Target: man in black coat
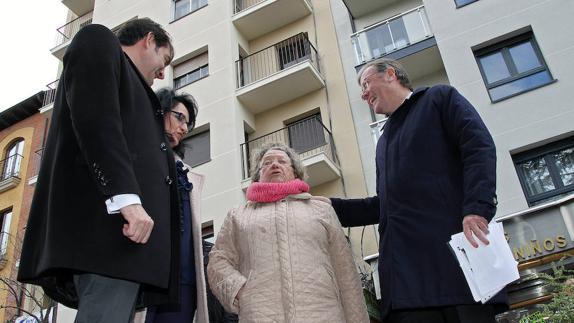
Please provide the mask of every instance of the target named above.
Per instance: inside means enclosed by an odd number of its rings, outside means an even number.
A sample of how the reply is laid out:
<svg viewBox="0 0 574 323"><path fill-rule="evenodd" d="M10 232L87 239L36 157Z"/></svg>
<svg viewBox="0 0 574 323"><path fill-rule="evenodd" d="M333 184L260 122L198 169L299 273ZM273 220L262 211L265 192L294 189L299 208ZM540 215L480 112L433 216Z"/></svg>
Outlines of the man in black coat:
<svg viewBox="0 0 574 323"><path fill-rule="evenodd" d="M367 64L359 73L359 82L363 89L362 97L375 112L389 116L376 148L377 196L363 199L331 199L343 226L359 226L379 224L380 241L379 248L379 272L382 297L381 312L386 322L494 322L494 315L499 310L498 305L478 305L474 301L461 269L447 245L451 235L463 231L471 244L478 248L480 242L487 244L488 222L493 218L496 208L495 182L496 178L496 156L494 143L485 125L472 105L452 87L443 85L413 90L407 75L402 66L396 61L386 59L373 64ZM493 302L504 302L500 295Z"/></svg>
<svg viewBox="0 0 574 323"><path fill-rule="evenodd" d="M40 285L48 296L67 306L79 308L75 322L129 322L135 307L177 300L179 269L179 219L177 193L173 180L175 176L174 159L164 134L163 115L158 99L150 87L155 78L163 78L164 67L172 60L173 52L170 37L161 26L147 18L131 20L116 35L102 25L88 25L78 32L67 49L54 105L50 129L24 239L18 278L22 282Z"/></svg>

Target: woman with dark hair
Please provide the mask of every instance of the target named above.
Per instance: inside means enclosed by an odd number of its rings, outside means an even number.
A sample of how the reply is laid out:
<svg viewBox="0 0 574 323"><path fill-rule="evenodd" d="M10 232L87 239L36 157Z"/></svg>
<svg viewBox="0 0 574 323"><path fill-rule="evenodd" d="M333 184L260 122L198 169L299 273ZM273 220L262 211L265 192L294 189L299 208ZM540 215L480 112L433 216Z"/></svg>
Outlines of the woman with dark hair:
<svg viewBox="0 0 574 323"><path fill-rule="evenodd" d="M164 115L165 134L169 141L170 147L176 152L175 159L177 174L177 184L180 203L181 239L180 250L180 303L149 307L146 316L146 323L183 323L192 322L195 315L197 322L209 322L206 297L206 288L201 238L200 195L204 179L201 175L190 172L191 167L185 164L182 159L184 154L182 139L194 127L198 110L196 102L192 96L187 94L177 94L171 89L160 89L157 93Z"/></svg>
<svg viewBox="0 0 574 323"><path fill-rule="evenodd" d="M308 194L309 186L305 181L305 170L298 154L292 149L281 143L271 143L264 146L252 156L252 182L247 190L248 203L230 211L218 233L216 242L210 254L207 269L209 284L213 293L227 310L239 314L239 322L326 323L368 323L369 319L361 288L361 284L349 246L329 199Z"/></svg>

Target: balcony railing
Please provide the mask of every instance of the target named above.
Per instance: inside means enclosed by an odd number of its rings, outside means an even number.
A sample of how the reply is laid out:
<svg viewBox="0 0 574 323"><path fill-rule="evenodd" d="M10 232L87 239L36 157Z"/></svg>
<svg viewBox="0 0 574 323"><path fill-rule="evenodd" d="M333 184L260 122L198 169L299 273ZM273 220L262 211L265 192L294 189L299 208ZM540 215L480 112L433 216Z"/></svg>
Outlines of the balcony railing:
<svg viewBox="0 0 574 323"><path fill-rule="evenodd" d="M384 118L384 119L379 120L370 124L369 125L371 129L371 135L372 135L375 147L377 146L378 140L382 134L383 128L388 118Z"/></svg>
<svg viewBox="0 0 574 323"><path fill-rule="evenodd" d="M433 36L432 32L429 25L424 6L420 6L366 28L352 35L352 42L355 49L357 62L358 65L383 56L402 48L409 46Z"/></svg>
<svg viewBox="0 0 574 323"><path fill-rule="evenodd" d="M10 156L3 160L0 160L0 182L14 177L16 178L20 178L20 169L23 157L23 155L15 154Z"/></svg>
<svg viewBox="0 0 574 323"><path fill-rule="evenodd" d="M47 85L48 90L46 90L46 92L44 96L42 107L45 107L53 103L55 99L56 92L59 80L57 80Z"/></svg>
<svg viewBox="0 0 574 323"><path fill-rule="evenodd" d="M281 129L254 139L240 145L242 161L242 177L244 180L250 178L251 160L251 154L264 145L270 143L282 143L294 149L299 155L302 160L321 154L325 154L329 159L339 165L336 157L332 134L323 124L318 116L313 116L289 125Z"/></svg>
<svg viewBox="0 0 574 323"><path fill-rule="evenodd" d="M55 48L71 40L79 30L83 27L92 23L93 11L92 11L71 21L57 29L56 43Z"/></svg>
<svg viewBox="0 0 574 323"><path fill-rule="evenodd" d="M308 39L305 33L301 33L296 35L236 61L237 77L237 87L240 88L272 75L300 63L307 61L311 62L316 69L319 70L317 51Z"/></svg>
<svg viewBox="0 0 574 323"><path fill-rule="evenodd" d="M255 5L261 2L266 1L264 0L235 0L234 13L234 14L238 13Z"/></svg>
<svg viewBox="0 0 574 323"><path fill-rule="evenodd" d="M30 177L38 176L40 168L42 159L43 158L43 154L44 146L36 151L35 152L32 157L33 161L33 167L34 167L31 172Z"/></svg>

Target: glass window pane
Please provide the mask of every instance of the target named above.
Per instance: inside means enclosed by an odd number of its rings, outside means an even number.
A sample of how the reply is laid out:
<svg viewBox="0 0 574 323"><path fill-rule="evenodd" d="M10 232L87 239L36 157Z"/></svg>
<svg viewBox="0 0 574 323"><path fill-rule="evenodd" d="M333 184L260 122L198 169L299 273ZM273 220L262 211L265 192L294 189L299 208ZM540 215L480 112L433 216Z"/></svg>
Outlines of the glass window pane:
<svg viewBox="0 0 574 323"><path fill-rule="evenodd" d="M200 78L200 69L198 69L193 71L189 74L188 75L189 81L190 83L195 81Z"/></svg>
<svg viewBox="0 0 574 323"><path fill-rule="evenodd" d="M174 19L177 19L185 15L190 12L190 0L179 0L175 2L175 12Z"/></svg>
<svg viewBox="0 0 574 323"><path fill-rule="evenodd" d="M424 11L414 11L402 17L405 29L408 36L408 41L412 44L421 40L425 39L428 35L429 31L426 27L424 19L426 19L424 16Z"/></svg>
<svg viewBox="0 0 574 323"><path fill-rule="evenodd" d="M525 72L541 66L542 65L538 58L534 49L531 42L529 41L509 48L509 51L516 67L519 73Z"/></svg>
<svg viewBox="0 0 574 323"><path fill-rule="evenodd" d="M184 161L189 165L193 167L204 163L210 161L210 131L207 131L200 133L183 140L182 144L183 144L185 150Z"/></svg>
<svg viewBox="0 0 574 323"><path fill-rule="evenodd" d="M208 65L204 65L206 66L201 67L201 77L207 76L209 73L209 69Z"/></svg>
<svg viewBox="0 0 574 323"><path fill-rule="evenodd" d="M406 46L410 43L409 42L405 26L402 18L398 19L396 19L391 21L389 24L390 29L394 44L394 49L398 49Z"/></svg>
<svg viewBox="0 0 574 323"><path fill-rule="evenodd" d="M384 24L369 30L365 33L367 38L368 46L370 49L372 59L373 58L377 58L395 49L394 48L391 38L389 28L387 24Z"/></svg>
<svg viewBox="0 0 574 323"><path fill-rule="evenodd" d="M541 72L527 76L522 78L496 87L489 90L492 100L495 101L512 95L518 93L543 85L548 83L552 81L549 72L545 70Z"/></svg>
<svg viewBox="0 0 574 323"><path fill-rule="evenodd" d="M456 6L461 6L474 2L479 0L455 0L455 3L458 5Z"/></svg>
<svg viewBox="0 0 574 323"><path fill-rule="evenodd" d="M540 157L522 163L518 165L519 170L522 174L524 180L524 184L527 190L528 196L533 196L556 189L553 182L544 157Z"/></svg>
<svg viewBox="0 0 574 323"><path fill-rule="evenodd" d="M479 58L480 65L481 65L486 78L487 83L490 84L501 80L506 78L510 76L510 73L501 52L496 52Z"/></svg>
<svg viewBox="0 0 574 323"><path fill-rule="evenodd" d="M563 185L566 186L574 184L574 148L569 148L553 154Z"/></svg>

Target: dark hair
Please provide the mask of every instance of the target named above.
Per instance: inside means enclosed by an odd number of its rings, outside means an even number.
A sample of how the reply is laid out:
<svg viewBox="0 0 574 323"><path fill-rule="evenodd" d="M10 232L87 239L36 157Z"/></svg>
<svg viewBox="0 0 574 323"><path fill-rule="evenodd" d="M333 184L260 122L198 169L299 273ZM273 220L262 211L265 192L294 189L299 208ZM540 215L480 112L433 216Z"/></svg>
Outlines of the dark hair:
<svg viewBox="0 0 574 323"><path fill-rule="evenodd" d="M163 27L149 18L145 17L145 18L134 19L127 22L123 25L117 33L117 36L121 44L125 46L129 46L133 45L146 36L150 31L153 35L156 43L156 47L168 47L170 52L170 58L166 65L170 63L174 55L174 50L172 45L170 36L163 28Z"/></svg>
<svg viewBox="0 0 574 323"><path fill-rule="evenodd" d="M164 113L170 112L174 107L180 103L184 105L187 110L189 114L188 131L192 131L195 126L195 122L197 117L198 111L198 106L196 100L190 94L184 93L176 94L174 90L170 88L164 88L157 91L156 94L160 102L161 107ZM182 158L184 157L184 148L181 141L173 150Z"/></svg>
<svg viewBox="0 0 574 323"><path fill-rule="evenodd" d="M378 73L384 73L388 67L392 67L395 71L396 76L402 86L409 89L409 90L414 91L410 81L408 74L402 65L398 61L391 59L387 58L383 58L375 62L368 63L361 68L358 73L357 78L360 85L362 75L363 75L365 70L370 67L375 67Z"/></svg>

